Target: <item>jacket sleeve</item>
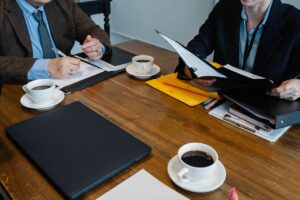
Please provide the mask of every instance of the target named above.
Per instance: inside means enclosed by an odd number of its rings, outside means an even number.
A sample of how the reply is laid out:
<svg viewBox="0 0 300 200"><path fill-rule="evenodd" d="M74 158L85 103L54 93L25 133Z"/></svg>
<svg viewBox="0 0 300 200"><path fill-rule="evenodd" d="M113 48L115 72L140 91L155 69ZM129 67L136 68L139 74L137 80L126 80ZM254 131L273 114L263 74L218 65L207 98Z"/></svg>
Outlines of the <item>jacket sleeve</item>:
<svg viewBox="0 0 300 200"><path fill-rule="evenodd" d="M295 43L294 41L292 52L290 57L288 67L289 65L289 69L288 69L284 79L286 80L289 79L296 78L300 78L300 28L297 33L295 39ZM300 27L300 22L299 25Z"/></svg>
<svg viewBox="0 0 300 200"><path fill-rule="evenodd" d="M25 58L13 56L1 56L0 54L0 70L1 74L0 77L2 77L3 81L4 82L25 83L28 81L27 78L27 74L30 69L35 61L35 59L31 58Z"/></svg>
<svg viewBox="0 0 300 200"><path fill-rule="evenodd" d="M218 15L218 14L221 8L222 10L223 5L226 0L221 0L213 9L208 18L205 22L200 28L198 34L188 43L187 48L190 51L195 55L200 58L205 58L210 54L212 53L215 47L216 25L219 16ZM179 63L177 67L176 68L175 72L178 72L178 78L182 79L186 79L186 78L183 72L185 65L184 61L180 58L179 59Z"/></svg>

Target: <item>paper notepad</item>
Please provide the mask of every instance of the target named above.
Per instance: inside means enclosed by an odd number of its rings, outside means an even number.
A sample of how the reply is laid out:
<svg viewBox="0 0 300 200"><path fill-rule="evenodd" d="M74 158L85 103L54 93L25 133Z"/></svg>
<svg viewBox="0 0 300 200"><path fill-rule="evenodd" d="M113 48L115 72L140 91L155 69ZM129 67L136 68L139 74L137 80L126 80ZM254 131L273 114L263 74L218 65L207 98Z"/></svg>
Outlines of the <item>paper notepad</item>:
<svg viewBox="0 0 300 200"><path fill-rule="evenodd" d="M189 200L179 193L173 190L158 180L146 171L145 170L141 170L135 174L100 197L96 200L122 200L120 199L129 200Z"/></svg>
<svg viewBox="0 0 300 200"><path fill-rule="evenodd" d="M210 97L215 98L219 98L218 94L216 93L210 93L200 89L192 86L177 79L177 73L173 73L145 82L149 85L167 94L172 97L185 103L190 106L195 106L201 103L206 100Z"/></svg>

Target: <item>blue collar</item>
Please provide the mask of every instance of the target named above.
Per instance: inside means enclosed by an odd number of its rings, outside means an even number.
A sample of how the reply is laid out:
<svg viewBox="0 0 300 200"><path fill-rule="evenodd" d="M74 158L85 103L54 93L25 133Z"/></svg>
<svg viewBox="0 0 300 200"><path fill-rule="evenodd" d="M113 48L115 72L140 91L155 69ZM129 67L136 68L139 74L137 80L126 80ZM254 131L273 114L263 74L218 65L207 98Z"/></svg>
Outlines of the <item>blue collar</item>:
<svg viewBox="0 0 300 200"><path fill-rule="evenodd" d="M34 7L25 0L16 0L19 5L24 13L24 14L29 15L31 15L38 10L40 10L44 12L44 5L43 5L38 8L36 8Z"/></svg>

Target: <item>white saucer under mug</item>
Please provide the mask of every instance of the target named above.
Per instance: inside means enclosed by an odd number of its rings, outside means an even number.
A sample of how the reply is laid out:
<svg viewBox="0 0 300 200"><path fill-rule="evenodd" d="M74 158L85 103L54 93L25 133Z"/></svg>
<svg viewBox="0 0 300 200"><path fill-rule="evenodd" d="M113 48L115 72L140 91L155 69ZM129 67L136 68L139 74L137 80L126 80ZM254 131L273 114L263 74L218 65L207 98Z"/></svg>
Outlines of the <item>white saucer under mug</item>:
<svg viewBox="0 0 300 200"><path fill-rule="evenodd" d="M134 76L135 78L142 79L147 79L153 76L158 74L160 71L160 67L158 65L154 64L153 63L153 67L150 72L149 72L145 74L143 74L136 72L135 67L131 64L129 64L126 68L126 72L130 75Z"/></svg>
<svg viewBox="0 0 300 200"><path fill-rule="evenodd" d="M20 102L24 107L32 109L40 110L42 111L51 109L60 103L64 98L64 94L61 90L57 89L56 89L52 98L49 102L42 104L38 104L33 101L28 95L29 94L25 94L21 97Z"/></svg>
<svg viewBox="0 0 300 200"><path fill-rule="evenodd" d="M169 175L171 179L175 184L183 189L184 189L191 192L201 193L210 192L215 190L221 186L224 182L226 178L226 172L225 168L221 162L218 159L217 164L215 171L212 176L203 180L199 181L193 181L187 182L181 181L181 180L178 175L178 173L182 168L178 160L177 154L169 161L167 170Z"/></svg>

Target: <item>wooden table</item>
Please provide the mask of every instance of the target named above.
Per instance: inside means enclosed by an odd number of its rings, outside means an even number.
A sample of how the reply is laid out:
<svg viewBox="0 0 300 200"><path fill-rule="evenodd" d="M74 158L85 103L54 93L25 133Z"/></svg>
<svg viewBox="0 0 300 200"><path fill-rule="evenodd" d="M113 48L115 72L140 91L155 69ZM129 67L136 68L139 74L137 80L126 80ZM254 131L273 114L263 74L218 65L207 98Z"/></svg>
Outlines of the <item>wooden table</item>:
<svg viewBox="0 0 300 200"><path fill-rule="evenodd" d="M82 199L88 200L95 199L141 169L145 169L164 183L174 189L192 199L219 200L227 200L228 191L232 186L236 186L241 200L278 199L296 200L300 198L300 126L293 126L277 143L271 143L208 115L202 106L190 107L148 86L142 81L133 79L124 73L83 90L66 96L65 100L60 106L66 105L75 101L80 101L152 147L152 155L84 195ZM4 129L9 125L36 116L39 112L22 108L19 101L23 93L20 85L12 85L6 84L0 97L0 179L2 184L12 198L21 200L62 199L59 193L51 185L12 143L6 136ZM176 153L180 146L190 142L202 142L212 146L218 151L221 162L225 165L227 173L226 181L220 188L213 192L202 194L187 192L173 184L167 173L167 163ZM173 71L177 61L177 54L137 41L131 41L116 46L136 54L147 54L155 57L155 61L162 69L162 75Z"/></svg>

